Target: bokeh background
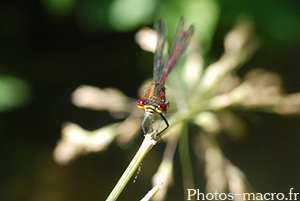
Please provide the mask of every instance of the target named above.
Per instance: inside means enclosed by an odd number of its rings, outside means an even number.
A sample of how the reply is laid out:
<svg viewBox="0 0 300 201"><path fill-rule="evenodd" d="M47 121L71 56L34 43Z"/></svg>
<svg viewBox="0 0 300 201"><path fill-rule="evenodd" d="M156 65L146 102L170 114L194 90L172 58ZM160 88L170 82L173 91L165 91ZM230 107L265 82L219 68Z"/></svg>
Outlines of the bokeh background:
<svg viewBox="0 0 300 201"><path fill-rule="evenodd" d="M74 122L89 130L93 130L115 121L108 113L77 108L71 102L70 94L79 86L85 84L101 87L116 87L130 97L138 98L138 88L145 79L152 76L152 53L144 52L135 42L134 37L137 30L143 26L150 26L161 17L166 17L170 37L179 15L184 14L188 22L194 23L197 31L194 37L199 37L207 63L217 60L223 51L223 38L241 16L253 20L257 33L261 41L261 47L254 57L239 70L241 76L254 67L258 67L279 73L283 79L285 90L290 93L300 91L300 2L290 0L275 0L271 1L249 0L242 1L234 0L163 0L45 0L33 1L3 0L0 4L0 135L1 142L0 171L0 200L57 201L69 201L105 200L137 149L143 138L143 134L125 148L112 143L105 152L86 155L65 166L60 166L54 162L52 154L61 133L61 128L64 122ZM276 192L288 193L291 187L296 192L300 192L300 147L300 120L298 115L285 117L273 114L254 112L234 111L245 119L249 126L248 137L240 142L232 142L225 135L221 136L220 143L226 156L245 173L253 188L258 192ZM138 200L149 190L151 177L155 172L162 156L164 144L160 143L153 149L144 162L136 184L129 184L120 200ZM178 155L175 155L175 182L168 195L168 200L184 200ZM205 181L201 167L197 177L198 188L204 192Z"/></svg>

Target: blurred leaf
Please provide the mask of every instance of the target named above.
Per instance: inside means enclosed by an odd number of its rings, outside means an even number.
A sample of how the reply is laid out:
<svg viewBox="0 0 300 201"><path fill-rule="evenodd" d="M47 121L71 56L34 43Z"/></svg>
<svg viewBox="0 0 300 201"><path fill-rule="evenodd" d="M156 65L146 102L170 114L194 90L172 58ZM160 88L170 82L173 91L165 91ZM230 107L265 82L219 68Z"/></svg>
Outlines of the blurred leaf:
<svg viewBox="0 0 300 201"><path fill-rule="evenodd" d="M219 20L220 10L218 2L215 0L189 0L191 1L186 1L183 5L184 11L186 18L190 21L188 22L193 23L196 28L195 31L196 32L195 37L198 37L199 41L206 47L209 47L212 42L216 27Z"/></svg>
<svg viewBox="0 0 300 201"><path fill-rule="evenodd" d="M4 112L23 105L28 102L29 98L30 92L29 86L22 80L18 78L10 76L0 76L0 112Z"/></svg>
<svg viewBox="0 0 300 201"><path fill-rule="evenodd" d="M115 29L121 31L127 31L134 28L138 27L141 23L146 21L152 14L156 6L157 1L153 0L115 0L112 4L111 6L109 20L110 25Z"/></svg>

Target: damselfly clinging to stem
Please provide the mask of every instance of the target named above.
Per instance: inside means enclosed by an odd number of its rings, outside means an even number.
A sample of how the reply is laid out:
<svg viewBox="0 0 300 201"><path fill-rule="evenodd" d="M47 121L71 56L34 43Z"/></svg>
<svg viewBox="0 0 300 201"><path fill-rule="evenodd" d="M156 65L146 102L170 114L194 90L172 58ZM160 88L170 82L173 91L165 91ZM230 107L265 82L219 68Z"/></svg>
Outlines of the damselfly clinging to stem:
<svg viewBox="0 0 300 201"><path fill-rule="evenodd" d="M152 132L155 129L153 124L155 111L159 114L167 126L155 135L156 140L164 130L165 131L169 126L169 124L165 117L166 109L167 111L168 102L166 102L165 91L165 82L167 77L172 70L178 63L186 48L189 42L194 30L194 26L192 24L188 30L184 30L184 20L182 16L179 19L175 32L175 33L169 52L169 54L163 66L162 63L163 51L164 47L166 38L166 28L164 19L161 19L158 26L154 23L154 27L157 32L157 40L156 49L154 55L153 81L148 88L143 98L140 98L137 102L137 106L141 109L145 110L145 116L142 123L142 128L144 133L146 134L145 125L146 120L149 119ZM159 125L157 129L159 129Z"/></svg>

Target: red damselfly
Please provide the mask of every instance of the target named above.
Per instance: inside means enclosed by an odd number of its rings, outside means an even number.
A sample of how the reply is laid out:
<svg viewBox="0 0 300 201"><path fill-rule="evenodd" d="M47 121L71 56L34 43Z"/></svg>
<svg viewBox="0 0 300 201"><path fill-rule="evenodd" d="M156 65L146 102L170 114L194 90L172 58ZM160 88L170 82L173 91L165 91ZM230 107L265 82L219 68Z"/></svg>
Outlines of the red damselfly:
<svg viewBox="0 0 300 201"><path fill-rule="evenodd" d="M166 125L166 127L159 132L160 123L157 129L156 139L170 126L165 116L169 102L166 101L165 92L165 82L167 77L172 70L178 63L184 52L189 42L194 30L194 26L192 24L188 30L184 30L184 20L182 16L179 19L175 32L175 33L169 52L169 54L163 66L162 64L162 60L166 37L166 28L164 19L160 19L159 25L155 24L154 23L154 27L157 33L157 40L156 49L154 55L153 77L153 81L148 88L143 98L140 98L137 102L137 106L145 111L145 116L142 123L142 130L146 135L145 124L146 120L149 119L152 132L155 129L153 124L155 112L159 114Z"/></svg>

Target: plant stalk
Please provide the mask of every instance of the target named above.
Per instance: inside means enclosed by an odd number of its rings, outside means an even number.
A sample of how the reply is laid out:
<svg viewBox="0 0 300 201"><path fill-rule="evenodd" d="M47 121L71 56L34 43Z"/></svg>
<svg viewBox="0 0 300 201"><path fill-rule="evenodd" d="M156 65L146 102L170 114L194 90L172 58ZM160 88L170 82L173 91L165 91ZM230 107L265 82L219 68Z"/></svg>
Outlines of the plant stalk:
<svg viewBox="0 0 300 201"><path fill-rule="evenodd" d="M137 169L139 165L142 161L146 155L156 143L157 142L153 137L153 133L149 134L146 134L143 142L136 154L127 168L112 191L108 197L107 197L106 201L115 201L118 197L127 184L134 173Z"/></svg>

